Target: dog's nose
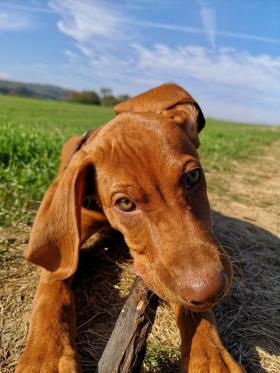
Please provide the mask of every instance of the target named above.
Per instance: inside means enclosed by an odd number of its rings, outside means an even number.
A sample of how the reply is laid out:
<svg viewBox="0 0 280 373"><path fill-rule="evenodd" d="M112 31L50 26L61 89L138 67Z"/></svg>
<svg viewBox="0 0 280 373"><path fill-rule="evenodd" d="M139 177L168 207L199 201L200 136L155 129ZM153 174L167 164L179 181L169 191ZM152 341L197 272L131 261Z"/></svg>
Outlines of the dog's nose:
<svg viewBox="0 0 280 373"><path fill-rule="evenodd" d="M186 284L180 286L180 292L182 297L189 302L195 305L200 305L210 303L214 303L215 301L223 296L227 289L229 284L229 280L227 274L223 271L220 272L206 275L202 277L195 277L190 281Z"/></svg>

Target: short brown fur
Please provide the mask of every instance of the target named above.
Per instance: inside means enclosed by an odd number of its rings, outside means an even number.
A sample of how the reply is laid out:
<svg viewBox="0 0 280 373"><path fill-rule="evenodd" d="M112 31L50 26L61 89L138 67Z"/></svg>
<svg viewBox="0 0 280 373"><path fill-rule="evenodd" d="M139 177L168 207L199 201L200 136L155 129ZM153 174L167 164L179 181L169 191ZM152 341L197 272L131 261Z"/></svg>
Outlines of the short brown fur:
<svg viewBox="0 0 280 373"><path fill-rule="evenodd" d="M185 175L193 169L202 169L197 152L199 131L204 127L204 118L199 106L187 92L175 84L164 84L116 106L117 117L101 128L92 133L78 151L72 153L80 137L71 138L63 148L58 176L45 195L34 223L26 256L32 262L43 267L34 302L32 318L26 347L15 372L77 372L81 370L75 344L75 326L73 296L70 288L71 277L77 269L80 247L85 240L105 225L109 225L122 233L134 260L135 271L157 295L172 304L181 336L182 371L194 373L202 372L235 373L245 371L229 355L219 339L211 309L227 292L231 282L232 274L230 260L212 234L210 209L206 189L206 182L202 171L198 183L190 189L185 186ZM124 197L131 198L138 208L130 212L123 212L116 205L116 200ZM91 201L91 205L84 204L86 200Z"/></svg>

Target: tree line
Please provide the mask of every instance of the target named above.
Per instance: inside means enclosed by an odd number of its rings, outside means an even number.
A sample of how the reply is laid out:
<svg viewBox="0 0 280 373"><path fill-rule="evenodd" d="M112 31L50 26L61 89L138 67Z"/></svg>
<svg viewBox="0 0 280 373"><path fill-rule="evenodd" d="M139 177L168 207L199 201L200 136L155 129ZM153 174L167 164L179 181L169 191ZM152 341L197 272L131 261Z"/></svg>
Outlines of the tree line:
<svg viewBox="0 0 280 373"><path fill-rule="evenodd" d="M93 91L83 91L79 92L75 91L70 91L69 95L67 99L68 101L73 102L85 104L90 104L106 106L113 106L120 102L127 100L130 96L126 94L121 95L117 96L114 96L111 89L109 88L101 88L99 95L97 92Z"/></svg>
<svg viewBox="0 0 280 373"><path fill-rule="evenodd" d="M115 96L110 88L101 88L99 93L93 90L88 90L78 91L63 89L63 88L50 85L28 83L16 82L0 80L0 94L18 96L38 98L43 99L60 100L84 104L89 104L107 106L113 106L120 102L128 99L129 95L126 94Z"/></svg>

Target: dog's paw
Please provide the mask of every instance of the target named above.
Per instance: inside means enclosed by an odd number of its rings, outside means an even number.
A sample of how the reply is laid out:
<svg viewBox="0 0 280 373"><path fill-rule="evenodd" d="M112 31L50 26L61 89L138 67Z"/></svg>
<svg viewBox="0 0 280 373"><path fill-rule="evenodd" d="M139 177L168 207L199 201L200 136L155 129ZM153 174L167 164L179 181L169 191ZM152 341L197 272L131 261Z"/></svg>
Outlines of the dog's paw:
<svg viewBox="0 0 280 373"><path fill-rule="evenodd" d="M15 373L81 373L82 371L80 365L78 356L74 350L67 348L67 350L62 352L61 356L50 356L49 354L41 352L41 354L34 356L30 355L30 356L23 355L19 363L16 368Z"/></svg>
<svg viewBox="0 0 280 373"><path fill-rule="evenodd" d="M185 372L190 373L246 373L246 370L236 362L226 350L222 349L217 350L215 353L210 355L206 354L205 355L201 354L198 359L190 359L190 360L186 369Z"/></svg>

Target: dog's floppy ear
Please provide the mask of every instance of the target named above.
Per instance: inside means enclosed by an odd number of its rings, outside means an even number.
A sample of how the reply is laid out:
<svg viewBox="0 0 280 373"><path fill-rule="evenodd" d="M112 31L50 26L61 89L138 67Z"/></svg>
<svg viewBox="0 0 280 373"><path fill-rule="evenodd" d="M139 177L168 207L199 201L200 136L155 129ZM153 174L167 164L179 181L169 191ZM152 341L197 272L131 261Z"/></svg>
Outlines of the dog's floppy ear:
<svg viewBox="0 0 280 373"><path fill-rule="evenodd" d="M34 222L30 237L29 246L25 254L28 260L44 268L43 275L45 281L51 282L68 278L76 271L78 263L79 248L81 243L82 205L86 189L87 175L89 168L93 166L86 153L81 150L74 154L65 171L51 184L44 197ZM85 224L89 224L86 220Z"/></svg>
<svg viewBox="0 0 280 373"><path fill-rule="evenodd" d="M114 109L117 115L124 112L149 112L162 113L174 109L184 111L184 110L188 111L187 107L191 106L195 109L193 112L195 116L194 121L196 133L200 132L205 125L205 119L201 109L191 95L178 85L171 83L167 83L141 94L121 103L117 104Z"/></svg>

